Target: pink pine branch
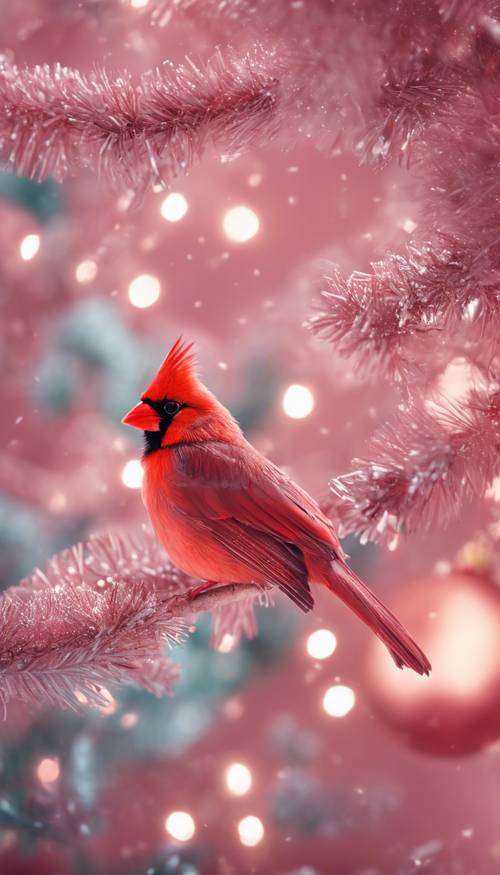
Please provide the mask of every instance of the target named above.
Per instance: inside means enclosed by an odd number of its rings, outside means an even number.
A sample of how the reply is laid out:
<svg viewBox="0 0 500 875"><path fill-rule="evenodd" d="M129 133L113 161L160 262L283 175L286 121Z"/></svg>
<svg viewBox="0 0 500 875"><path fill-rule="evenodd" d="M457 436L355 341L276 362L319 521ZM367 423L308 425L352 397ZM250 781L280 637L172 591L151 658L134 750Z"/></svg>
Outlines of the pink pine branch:
<svg viewBox="0 0 500 875"><path fill-rule="evenodd" d="M199 582L178 569L171 561L152 532L145 527L139 534L131 535L93 535L88 542L78 544L59 553L52 557L45 572L37 570L28 578L21 582L21 587L36 588L61 585L73 586L77 580L98 591L102 591L117 580L139 580L152 589L159 589L164 596L183 595Z"/></svg>
<svg viewBox="0 0 500 875"><path fill-rule="evenodd" d="M367 131L356 147L363 161L385 163L393 158L406 165L426 159L429 149L425 147L414 154L414 146L436 138L443 144L447 142L448 129L442 124L445 116L454 115L451 131L463 110L464 99L472 106L493 77L498 48L494 26L495 0L477 0L471 4L449 3L447 11L444 4L433 10L431 4L406 20L398 18L391 24L387 14L385 64L378 91L367 119ZM391 54L387 51L392 37ZM465 107L465 118L471 109ZM448 150L449 159L454 150Z"/></svg>
<svg viewBox="0 0 500 875"><path fill-rule="evenodd" d="M176 15L185 13L207 24L207 16L240 30L250 18L256 33L261 29L264 43L280 34L280 50L257 48L240 58L234 53L218 52L210 63L199 68L189 61L177 67L165 63L160 69L143 75L135 87L127 73L115 77L99 71L88 75L56 65L19 69L4 62L0 67L0 153L23 174L41 179L50 174L59 179L84 167L100 171L115 183L141 189L152 181L167 180L184 170L210 145L220 153L236 153L273 137L281 123L287 130L289 147L292 131L308 138L314 136L318 146L342 141L373 160L404 152L409 143L432 128L440 107L484 78L489 64L475 65L473 51L468 52L471 32L482 41L492 0L474 4L474 14L463 20L458 12L449 14L446 21L430 3L406 12L396 0L379 3L325 3L321 0L300 4L292 11L284 0L238 0L220 3L213 0L155 0L147 8L158 24L166 24ZM462 51L440 57L446 34L454 36Z"/></svg>
<svg viewBox="0 0 500 875"><path fill-rule="evenodd" d="M415 63L408 65L401 70L391 69L387 70L382 81L376 107L378 117L377 122L369 125L369 130L359 145L358 149L365 162L385 163L391 158L395 158L401 162L410 163L413 143L424 135L427 129L447 101L454 98L463 89L467 79L465 74L456 64L450 65L440 62L433 64L426 59L425 63Z"/></svg>
<svg viewBox="0 0 500 875"><path fill-rule="evenodd" d="M437 122L429 127L425 135L415 148L415 169L419 178L423 210L427 223L448 230L454 229L465 238L472 232L479 253L491 245L499 245L500 197L500 180L498 170L498 145L500 138L500 115L497 110L500 91L500 65L498 61L499 50L496 45L496 59L489 75L475 88L469 87L452 103L445 105Z"/></svg>
<svg viewBox="0 0 500 875"><path fill-rule="evenodd" d="M313 331L334 343L340 354L350 356L359 370L381 373L404 382L407 395L414 394L414 377L434 378L454 355L466 356L487 376L498 353L500 254L500 183L498 173L498 145L500 138L498 107L499 81L498 52L494 32L467 24L460 33L462 65L431 66L420 82L408 80L399 89L388 84L385 93L385 119L377 149L383 157L412 148L413 165L419 178L422 220L430 241L422 246L413 242L402 255L389 253L382 262L375 264L371 275L355 273L347 280L336 270L330 280L320 312L312 320ZM355 460L355 470L331 481L331 512L343 534L354 532L366 539L391 541L401 533L425 531L437 524L444 525L457 516L463 503L481 498L498 468L500 441L500 398L497 385L488 390L472 394L462 408L430 412L417 400L373 437L370 457Z"/></svg>
<svg viewBox="0 0 500 875"><path fill-rule="evenodd" d="M496 349L496 327L500 320L500 296L498 291L500 242L482 250L471 232L469 241L441 234L434 241L421 244L411 243L404 254L388 253L384 260L373 264L371 274L356 272L346 279L335 265L326 281L318 311L307 323L315 334L332 343L339 354L348 357L360 373L381 375L401 379L415 378L416 373L436 369L436 348L431 357L426 342L436 344L437 331L441 342L456 346L458 331L466 336L471 354L473 339L480 339L483 358Z"/></svg>
<svg viewBox="0 0 500 875"><path fill-rule="evenodd" d="M0 702L5 710L9 701L15 699L33 704L48 703L77 708L84 703L97 708L107 702L102 689L131 683L140 685L157 695L169 693L178 673L177 668L164 653L165 644L179 643L190 628L190 618L203 611L213 611L216 617L214 634L218 642L228 632L236 642L242 634L254 635L253 602L263 594L258 587L229 584L191 598L189 592L196 582L176 569L151 534L145 532L137 539L108 536L93 537L87 544L79 544L53 557L45 573L37 570L19 586L6 591L0 598Z"/></svg>
<svg viewBox="0 0 500 875"><path fill-rule="evenodd" d="M373 129L368 137L372 157L409 154L410 146L421 197L422 227L426 238L414 241L401 253L388 252L382 261L375 263L371 274L356 272L346 279L336 267L328 279L321 306L309 323L315 333L333 343L339 354L350 357L360 372L384 373L390 377L408 381L446 364L446 343L450 344L450 359L460 341L469 356L480 343L479 355L486 361L494 354L500 321L500 177L498 173L498 144L500 140L498 47L479 13L479 5L475 10L475 28L467 16L459 18L460 27L455 34L455 17L450 13L447 18L448 37L461 40L460 60L444 62L434 50L423 60L408 54L398 74L386 70L377 105L382 127ZM452 47L438 40L437 46L444 58Z"/></svg>
<svg viewBox="0 0 500 875"><path fill-rule="evenodd" d="M261 590L257 596L252 590L246 597L217 607L212 608L212 630L211 643L214 648L219 649L227 643L230 649L237 645L242 638L252 639L257 635L258 629L255 614L256 597L260 603L267 605L271 603L271 598L267 590Z"/></svg>
<svg viewBox="0 0 500 875"><path fill-rule="evenodd" d="M184 596L200 582L179 570L170 560L151 530L145 528L137 535L95 535L85 544L80 543L56 555L51 559L45 572L38 570L20 584L23 588L37 589L48 586L74 585L75 581L84 580L86 585L99 591L118 580L142 581L150 588L161 591L163 597ZM212 610L212 646L219 647L225 635L230 635L234 646L244 637L253 638L257 631L254 609L256 600L267 603L266 594L253 590L243 598L235 598L235 592L230 592L231 599L220 602L220 591L217 589L215 607L199 607L205 605L211 605L210 592L198 597L193 604L198 605L196 611Z"/></svg>
<svg viewBox="0 0 500 875"><path fill-rule="evenodd" d="M48 587L32 592L20 588L7 591L0 600L0 700L4 708L11 699L35 703L43 702L75 708L83 702L95 707L107 703L100 689L137 681L140 667L146 662L160 658L165 642L179 641L188 628L184 622L173 616L159 594L149 590L142 582L118 581L100 593L83 584L54 588Z"/></svg>
<svg viewBox="0 0 500 875"><path fill-rule="evenodd" d="M199 69L190 60L178 67L165 63L161 68L143 75L136 87L127 74L111 77L103 71L87 75L57 65L22 69L5 64L0 67L0 151L4 158L12 162L20 174L42 179L50 174L60 181L67 173L83 168L98 170L114 182L139 187L158 180L167 180L186 168L211 144L221 152L234 153L271 137L276 129L277 106L279 102L276 59L255 51L240 58L218 52L208 65Z"/></svg>
<svg viewBox="0 0 500 875"><path fill-rule="evenodd" d="M489 393L485 391L472 393L468 401L461 409L446 407L431 413L421 406L414 406L381 429L370 442L370 458L354 459L355 470L330 482L333 497L328 510L339 526L341 536L356 532L364 541L373 540L391 542L397 534L429 530L436 525L444 526L457 516L463 504L481 498L500 467L500 393L495 385Z"/></svg>

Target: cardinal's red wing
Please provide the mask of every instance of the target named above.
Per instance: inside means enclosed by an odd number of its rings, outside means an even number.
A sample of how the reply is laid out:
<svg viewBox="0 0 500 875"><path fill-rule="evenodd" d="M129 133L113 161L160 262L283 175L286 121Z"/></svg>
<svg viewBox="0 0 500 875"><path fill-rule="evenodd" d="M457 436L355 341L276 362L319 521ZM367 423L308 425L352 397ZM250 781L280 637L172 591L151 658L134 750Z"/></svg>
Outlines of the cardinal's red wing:
<svg viewBox="0 0 500 875"><path fill-rule="evenodd" d="M216 442L195 445L186 444L176 447L176 466L169 479L169 490L177 509L211 532L230 554L282 589L304 609L312 607L313 602L308 585L303 553L319 549L329 555L340 553L333 531L311 498L249 446L238 446Z"/></svg>
<svg viewBox="0 0 500 875"><path fill-rule="evenodd" d="M246 565L248 569L248 581L263 582L273 584L289 597L300 609L307 612L315 605L308 582L308 575L302 553L292 545L252 528L233 518L217 519L197 517L194 525L201 531L209 531L212 538L222 546L227 554L234 558L239 566Z"/></svg>
<svg viewBox="0 0 500 875"><path fill-rule="evenodd" d="M178 447L175 479L180 487L181 496L188 497L192 508L198 507L200 511L216 518L231 516L262 531L266 531L298 547L304 552L320 549L329 554L334 550L337 555L343 553L331 524L323 515L314 500L275 466L258 453L248 444L241 446L219 442L205 442L198 444L185 444Z"/></svg>

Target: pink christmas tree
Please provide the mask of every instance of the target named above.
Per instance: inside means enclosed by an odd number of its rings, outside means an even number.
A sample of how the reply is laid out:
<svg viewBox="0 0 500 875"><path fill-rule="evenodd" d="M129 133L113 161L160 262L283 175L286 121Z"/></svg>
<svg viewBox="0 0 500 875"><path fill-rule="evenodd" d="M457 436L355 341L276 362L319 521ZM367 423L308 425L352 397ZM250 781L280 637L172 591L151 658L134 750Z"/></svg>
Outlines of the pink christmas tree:
<svg viewBox="0 0 500 875"><path fill-rule="evenodd" d="M85 0L77 8L61 0L34 0L5 11L0 62L1 248L3 365L0 538L3 591L0 603L3 784L0 797L0 859L8 872L278 873L327 875L332 858L348 873L489 872L497 865L496 827L485 801L493 784L486 753L458 762L463 772L406 752L400 733L416 748L460 756L499 739L495 644L500 424L500 201L499 164L500 24L494 2L262 2L258 0ZM319 595L312 616L302 621L267 589L231 584L191 597L197 582L178 570L147 528L140 498L140 450L120 424L174 338L181 333L197 341L209 385L233 412L254 444L319 499L364 578L425 637L436 673L425 689L393 671L344 612Z"/></svg>

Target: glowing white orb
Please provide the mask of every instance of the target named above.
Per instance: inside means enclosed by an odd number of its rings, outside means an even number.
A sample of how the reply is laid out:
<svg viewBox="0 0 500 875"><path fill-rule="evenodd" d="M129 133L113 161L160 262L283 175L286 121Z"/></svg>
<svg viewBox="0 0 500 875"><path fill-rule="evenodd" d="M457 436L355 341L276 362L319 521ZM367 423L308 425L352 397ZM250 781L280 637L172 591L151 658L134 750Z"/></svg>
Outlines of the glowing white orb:
<svg viewBox="0 0 500 875"><path fill-rule="evenodd" d="M80 283L87 284L93 281L97 274L97 266L94 260L84 260L76 266L75 273L76 280Z"/></svg>
<svg viewBox="0 0 500 875"><path fill-rule="evenodd" d="M132 190L128 190L128 191L119 197L117 201L117 209L121 212L126 212L129 208L134 198L134 193Z"/></svg>
<svg viewBox="0 0 500 875"><path fill-rule="evenodd" d="M251 187L257 187L261 184L262 180L262 174L258 173L252 173L248 178L248 185Z"/></svg>
<svg viewBox="0 0 500 875"><path fill-rule="evenodd" d="M41 783L54 783L59 778L60 770L59 760L56 758L44 758L39 763L36 770L37 776Z"/></svg>
<svg viewBox="0 0 500 875"><path fill-rule="evenodd" d="M253 815L248 815L239 821L238 826L238 830L240 841L244 846L253 847L260 843L264 835L264 827L262 821L257 817Z"/></svg>
<svg viewBox="0 0 500 875"><path fill-rule="evenodd" d="M445 370L440 377L438 382L440 394L445 395L447 399L457 404L465 400L470 391L474 388L478 377L478 371L464 357L457 357L450 361Z"/></svg>
<svg viewBox="0 0 500 875"><path fill-rule="evenodd" d="M235 636L230 633L225 633L220 643L216 649L221 653L226 654L230 652L233 648L236 642Z"/></svg>
<svg viewBox="0 0 500 875"><path fill-rule="evenodd" d="M328 715L337 718L341 718L347 715L353 709L355 702L355 695L353 690L346 686L340 685L336 685L329 688L326 692L323 699L323 708Z"/></svg>
<svg viewBox="0 0 500 875"><path fill-rule="evenodd" d="M100 691L101 696L105 699L105 703L99 706L100 712L104 715L110 715L116 712L118 705L117 701L112 695L106 688L102 687Z"/></svg>
<svg viewBox="0 0 500 875"><path fill-rule="evenodd" d="M223 230L227 237L232 241L240 243L247 242L257 234L260 225L258 216L251 208L243 205L231 208L227 211L223 219Z"/></svg>
<svg viewBox="0 0 500 875"><path fill-rule="evenodd" d="M133 726L136 726L139 721L139 715L134 712L136 711L127 711L127 713L120 717L120 725L125 729L132 729Z"/></svg>
<svg viewBox="0 0 500 875"><path fill-rule="evenodd" d="M40 246L40 238L38 234L29 234L21 241L19 249L22 260L27 261L33 259L39 250Z"/></svg>
<svg viewBox="0 0 500 875"><path fill-rule="evenodd" d="M335 635L329 629L319 629L309 635L306 644L308 654L315 659L322 660L331 656L335 651L337 644Z"/></svg>
<svg viewBox="0 0 500 875"><path fill-rule="evenodd" d="M298 384L292 384L286 390L283 396L282 403L283 409L286 415L295 419L301 419L307 417L312 411L314 407L314 397L310 389L305 386Z"/></svg>
<svg viewBox="0 0 500 875"><path fill-rule="evenodd" d="M65 494L61 492L57 491L49 498L48 505L50 510L54 512L58 512L63 511L67 504L67 498Z"/></svg>
<svg viewBox="0 0 500 875"><path fill-rule="evenodd" d="M147 6L149 2L149 0L130 0L130 5L134 8L138 9L143 8Z"/></svg>
<svg viewBox="0 0 500 875"><path fill-rule="evenodd" d="M404 221L402 226L404 231L410 234L416 229L417 225L411 218L406 218Z"/></svg>
<svg viewBox="0 0 500 875"><path fill-rule="evenodd" d="M485 496L487 498L500 503L500 477L497 477L492 480L491 484L486 491Z"/></svg>
<svg viewBox="0 0 500 875"><path fill-rule="evenodd" d="M166 221L173 222L180 221L186 214L188 210L188 203L185 197L181 193L175 192L171 192L163 201L160 210L162 216Z"/></svg>
<svg viewBox="0 0 500 875"><path fill-rule="evenodd" d="M142 487L143 475L143 470L140 460L132 459L125 464L122 470L121 475L122 482L128 489L139 489Z"/></svg>
<svg viewBox="0 0 500 875"><path fill-rule="evenodd" d="M133 279L130 284L128 290L128 294L131 304L138 308L146 308L151 306L159 299L161 288L160 282L157 277L147 274L142 274Z"/></svg>
<svg viewBox="0 0 500 875"><path fill-rule="evenodd" d="M120 723L122 727L128 729L134 727L138 722L139 718L137 713L133 712L126 712L120 719Z"/></svg>
<svg viewBox="0 0 500 875"><path fill-rule="evenodd" d="M165 826L166 832L179 842L187 842L194 836L196 829L195 823L192 817L189 813L182 811L174 811L166 817Z"/></svg>
<svg viewBox="0 0 500 875"><path fill-rule="evenodd" d="M228 789L234 796L242 796L249 792L252 785L252 775L250 770L246 765L236 762L228 766L225 773L225 781Z"/></svg>

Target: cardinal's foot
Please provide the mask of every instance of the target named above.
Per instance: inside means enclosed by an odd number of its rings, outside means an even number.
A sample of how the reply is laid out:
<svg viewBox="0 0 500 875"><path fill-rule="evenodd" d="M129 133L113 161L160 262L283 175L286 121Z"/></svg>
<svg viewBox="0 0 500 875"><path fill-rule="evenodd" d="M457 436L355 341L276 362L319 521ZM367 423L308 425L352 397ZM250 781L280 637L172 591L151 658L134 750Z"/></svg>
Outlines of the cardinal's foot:
<svg viewBox="0 0 500 875"><path fill-rule="evenodd" d="M218 585L218 581L207 581L192 588L188 591L187 595L190 600L194 600L196 598L202 593Z"/></svg>

